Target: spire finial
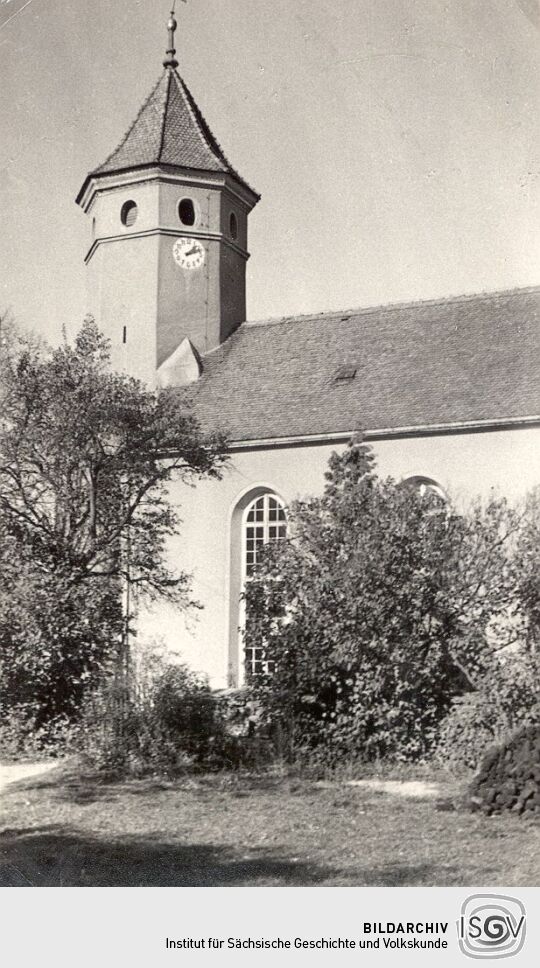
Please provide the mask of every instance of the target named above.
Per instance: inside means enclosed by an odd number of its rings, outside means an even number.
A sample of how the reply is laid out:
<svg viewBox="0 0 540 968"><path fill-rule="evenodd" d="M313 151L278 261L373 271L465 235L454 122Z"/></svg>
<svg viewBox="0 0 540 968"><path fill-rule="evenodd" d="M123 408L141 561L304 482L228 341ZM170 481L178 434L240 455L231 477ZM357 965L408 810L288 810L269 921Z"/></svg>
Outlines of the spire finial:
<svg viewBox="0 0 540 968"><path fill-rule="evenodd" d="M166 52L166 57L163 63L165 67L175 68L178 66L178 62L175 56L176 52L175 45L175 32L178 25L175 16L175 6L176 0L173 0L172 8L167 26L169 34L169 47ZM187 0L183 0L183 2L187 2Z"/></svg>

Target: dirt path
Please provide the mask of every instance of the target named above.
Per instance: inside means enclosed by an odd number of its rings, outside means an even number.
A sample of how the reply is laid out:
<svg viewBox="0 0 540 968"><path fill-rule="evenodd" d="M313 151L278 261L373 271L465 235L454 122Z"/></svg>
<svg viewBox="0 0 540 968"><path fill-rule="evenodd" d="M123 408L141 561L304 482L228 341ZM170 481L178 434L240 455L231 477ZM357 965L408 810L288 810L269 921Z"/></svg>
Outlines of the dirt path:
<svg viewBox="0 0 540 968"><path fill-rule="evenodd" d="M371 779L342 781L344 785L405 798L422 800L439 799L443 794L443 786L437 782L421 780L387 780L371 778ZM334 780L317 781L316 786L330 789L338 783Z"/></svg>
<svg viewBox="0 0 540 968"><path fill-rule="evenodd" d="M57 765L56 761L44 761L36 763L8 764L9 765L0 764L0 793L10 784L27 778L44 774L55 768Z"/></svg>
<svg viewBox="0 0 540 968"><path fill-rule="evenodd" d="M413 799L435 799L441 795L441 791L440 787L437 783L420 780L413 781L379 780L374 779L368 780L349 781L348 785L362 787L376 791Z"/></svg>

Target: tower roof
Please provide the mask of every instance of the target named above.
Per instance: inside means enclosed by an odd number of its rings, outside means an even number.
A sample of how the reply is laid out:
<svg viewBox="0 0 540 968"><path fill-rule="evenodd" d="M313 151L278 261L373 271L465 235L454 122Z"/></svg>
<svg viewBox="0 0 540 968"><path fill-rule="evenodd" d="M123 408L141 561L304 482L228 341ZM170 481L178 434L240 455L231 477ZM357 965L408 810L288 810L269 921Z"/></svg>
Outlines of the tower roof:
<svg viewBox="0 0 540 968"><path fill-rule="evenodd" d="M81 200L89 179L128 170L157 165L229 174L243 185L258 199L258 195L231 165L209 127L187 86L172 64L167 64L158 82L141 108L135 120L116 149L101 165L89 173L77 199Z"/></svg>
<svg viewBox="0 0 540 968"><path fill-rule="evenodd" d="M175 32L178 27L174 12L176 0L173 0L173 7L167 24L169 44L163 64L164 70L159 80L140 110L135 120L118 146L101 165L88 174L75 201L81 203L90 180L102 176L143 168L161 166L227 174L247 189L255 204L260 197L231 165L210 129L187 86L177 71L178 64L175 46Z"/></svg>
<svg viewBox="0 0 540 968"><path fill-rule="evenodd" d="M237 178L241 178L229 162L206 122L186 84L175 69L165 68L157 84L142 107L135 121L116 149L93 174L107 173L143 165L160 164L228 173Z"/></svg>

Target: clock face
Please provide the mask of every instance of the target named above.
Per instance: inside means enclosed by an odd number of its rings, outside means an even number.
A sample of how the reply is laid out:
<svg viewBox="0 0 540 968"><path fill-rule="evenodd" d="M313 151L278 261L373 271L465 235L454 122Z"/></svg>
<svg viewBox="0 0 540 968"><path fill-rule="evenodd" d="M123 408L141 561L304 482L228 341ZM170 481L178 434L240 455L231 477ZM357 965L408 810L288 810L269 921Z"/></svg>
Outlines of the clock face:
<svg viewBox="0 0 540 968"><path fill-rule="evenodd" d="M172 250L174 259L179 266L185 269L195 269L203 266L205 259L205 249L201 242L192 238L179 238L173 244Z"/></svg>

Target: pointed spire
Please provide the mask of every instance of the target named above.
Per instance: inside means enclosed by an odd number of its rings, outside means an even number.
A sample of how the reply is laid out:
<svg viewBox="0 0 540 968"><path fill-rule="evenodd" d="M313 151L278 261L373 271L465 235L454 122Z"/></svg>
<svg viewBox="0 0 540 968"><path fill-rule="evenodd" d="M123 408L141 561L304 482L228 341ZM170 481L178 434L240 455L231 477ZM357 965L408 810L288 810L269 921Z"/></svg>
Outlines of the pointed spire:
<svg viewBox="0 0 540 968"><path fill-rule="evenodd" d="M166 57L163 63L164 66L174 69L178 66L178 62L175 56L176 55L175 42L175 33L178 25L175 16L175 3L174 1L167 27L169 34L169 47L166 53Z"/></svg>
<svg viewBox="0 0 540 968"><path fill-rule="evenodd" d="M254 198L253 204L260 198L231 165L210 129L187 86L176 70L178 63L175 56L175 32L177 28L173 4L168 24L169 36L169 46L161 77L140 110L137 116L118 146L102 164L89 173L77 197L79 204L91 178L156 165L229 174L244 186Z"/></svg>

